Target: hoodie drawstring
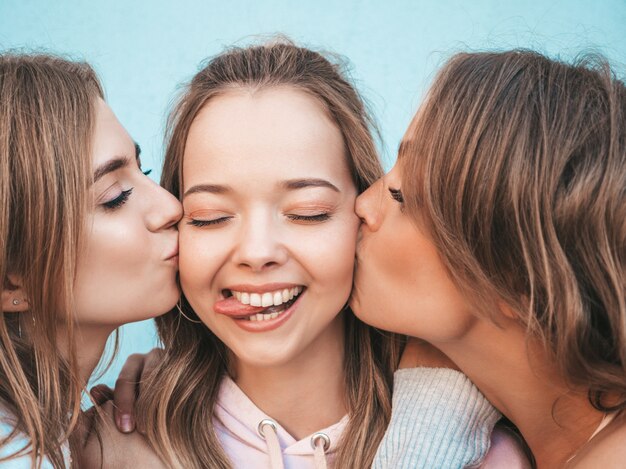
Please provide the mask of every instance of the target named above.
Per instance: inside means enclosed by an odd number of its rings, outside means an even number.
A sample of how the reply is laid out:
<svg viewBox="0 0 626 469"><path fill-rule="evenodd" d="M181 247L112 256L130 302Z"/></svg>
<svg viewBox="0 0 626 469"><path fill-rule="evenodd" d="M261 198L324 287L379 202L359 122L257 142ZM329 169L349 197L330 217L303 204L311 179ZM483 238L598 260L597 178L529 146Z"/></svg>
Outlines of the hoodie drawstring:
<svg viewBox="0 0 626 469"><path fill-rule="evenodd" d="M259 424L257 430L260 436L265 439L270 460L270 469L284 469L284 466L282 456L282 452L277 434L277 427L275 422L270 419L263 419Z"/></svg>
<svg viewBox="0 0 626 469"><path fill-rule="evenodd" d="M311 438L311 444L314 450L314 461L316 469L327 469L327 465L326 461L325 452L329 449L330 445L330 439L327 434L320 432L314 434Z"/></svg>
<svg viewBox="0 0 626 469"><path fill-rule="evenodd" d="M259 424L257 430L258 434L266 441L270 463L270 469L284 469L282 454L282 450L277 435L277 425L272 419L263 419ZM311 445L314 451L314 459L315 469L327 469L325 453L330 448L330 439L326 433L318 432L311 436Z"/></svg>

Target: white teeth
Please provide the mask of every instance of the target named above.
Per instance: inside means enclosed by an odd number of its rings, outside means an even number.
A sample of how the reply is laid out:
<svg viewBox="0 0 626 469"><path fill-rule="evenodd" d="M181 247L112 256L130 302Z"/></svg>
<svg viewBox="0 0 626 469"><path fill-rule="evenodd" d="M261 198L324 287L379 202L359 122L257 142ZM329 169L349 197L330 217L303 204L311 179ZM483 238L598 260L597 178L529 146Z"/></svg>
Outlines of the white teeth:
<svg viewBox="0 0 626 469"><path fill-rule="evenodd" d="M299 286L270 292L260 293L252 293L236 291L231 291L232 294L240 303L257 307L263 307L278 306L291 300L302 292L303 287Z"/></svg>
<svg viewBox="0 0 626 469"><path fill-rule="evenodd" d="M251 293L250 296L250 303L248 303L252 306L261 306L262 304L261 295L256 293Z"/></svg>
<svg viewBox="0 0 626 469"><path fill-rule="evenodd" d="M276 312L268 314L259 313L249 316L249 320L252 321L266 321L268 320L277 318L281 313Z"/></svg>
<svg viewBox="0 0 626 469"><path fill-rule="evenodd" d="M273 305L277 306L282 304L283 302L282 297L282 293L278 291L273 294Z"/></svg>
<svg viewBox="0 0 626 469"><path fill-rule="evenodd" d="M262 296L262 302L261 306L264 307L268 307L273 305L273 294L271 293L264 293Z"/></svg>

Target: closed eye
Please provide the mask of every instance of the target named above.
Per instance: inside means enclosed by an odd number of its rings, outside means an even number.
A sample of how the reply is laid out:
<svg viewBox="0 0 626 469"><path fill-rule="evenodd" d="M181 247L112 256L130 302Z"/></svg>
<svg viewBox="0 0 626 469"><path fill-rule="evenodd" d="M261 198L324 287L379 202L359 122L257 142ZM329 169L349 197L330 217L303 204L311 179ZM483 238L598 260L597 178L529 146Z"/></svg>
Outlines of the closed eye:
<svg viewBox="0 0 626 469"><path fill-rule="evenodd" d="M328 213L322 213L314 215L308 215L290 214L286 216L291 220L298 222L310 222L308 223L322 222L330 219L331 215Z"/></svg>
<svg viewBox="0 0 626 469"><path fill-rule="evenodd" d="M197 227L201 227L212 226L223 224L234 217L231 216L227 216L208 220L196 219L190 218L187 224Z"/></svg>
<svg viewBox="0 0 626 469"><path fill-rule="evenodd" d="M103 207L107 210L114 210L120 207L125 203L126 203L130 196L134 188L130 188L130 189L122 191L118 196L113 199L102 204Z"/></svg>
<svg viewBox="0 0 626 469"><path fill-rule="evenodd" d="M397 189L389 188L388 189L392 198L396 201L400 203L404 203L404 199L401 190Z"/></svg>

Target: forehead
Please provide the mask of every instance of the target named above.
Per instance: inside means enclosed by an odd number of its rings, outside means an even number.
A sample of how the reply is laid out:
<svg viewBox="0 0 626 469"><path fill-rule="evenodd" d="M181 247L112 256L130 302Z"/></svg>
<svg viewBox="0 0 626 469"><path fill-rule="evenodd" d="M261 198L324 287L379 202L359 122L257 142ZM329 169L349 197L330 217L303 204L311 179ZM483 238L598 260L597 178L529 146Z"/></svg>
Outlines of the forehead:
<svg viewBox="0 0 626 469"><path fill-rule="evenodd" d="M95 124L93 142L93 166L97 167L111 159L112 157L119 156L134 157L134 143L111 109L102 99L98 98L95 107Z"/></svg>
<svg viewBox="0 0 626 469"><path fill-rule="evenodd" d="M319 101L303 91L285 87L257 91L241 90L230 91L211 100L200 112L192 123L186 144L183 168L186 187L209 177L213 179L229 178L229 183L244 179L259 178L265 180L294 178L299 177L350 178L342 134Z"/></svg>

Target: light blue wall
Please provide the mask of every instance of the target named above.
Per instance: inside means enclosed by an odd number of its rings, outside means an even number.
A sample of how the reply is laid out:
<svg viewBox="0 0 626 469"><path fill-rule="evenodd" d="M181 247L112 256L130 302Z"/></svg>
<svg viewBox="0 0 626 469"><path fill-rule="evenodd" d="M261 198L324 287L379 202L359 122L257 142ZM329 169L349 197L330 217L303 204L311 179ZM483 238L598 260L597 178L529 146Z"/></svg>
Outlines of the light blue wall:
<svg viewBox="0 0 626 469"><path fill-rule="evenodd" d="M283 0L230 1L202 0L158 1L148 0L71 1L67 0L0 0L0 50L10 48L42 48L84 59L93 64L102 77L110 104L122 122L142 146L144 166L155 168L152 176L158 181L162 154L162 130L167 107L178 84L191 78L201 60L219 52L223 46L248 40L252 36L282 32L306 45L340 53L350 59L355 80L377 115L385 142L384 154L387 167L391 165L398 142L437 67L453 52L468 49L529 47L568 58L583 50L595 49L603 52L624 72L626 61L626 0L518 0L513 2L500 0L395 0L382 1L342 0L291 1ZM154 330L148 322L125 327L120 358L131 352L150 349L154 340ZM118 360L103 380L112 383L123 360Z"/></svg>

